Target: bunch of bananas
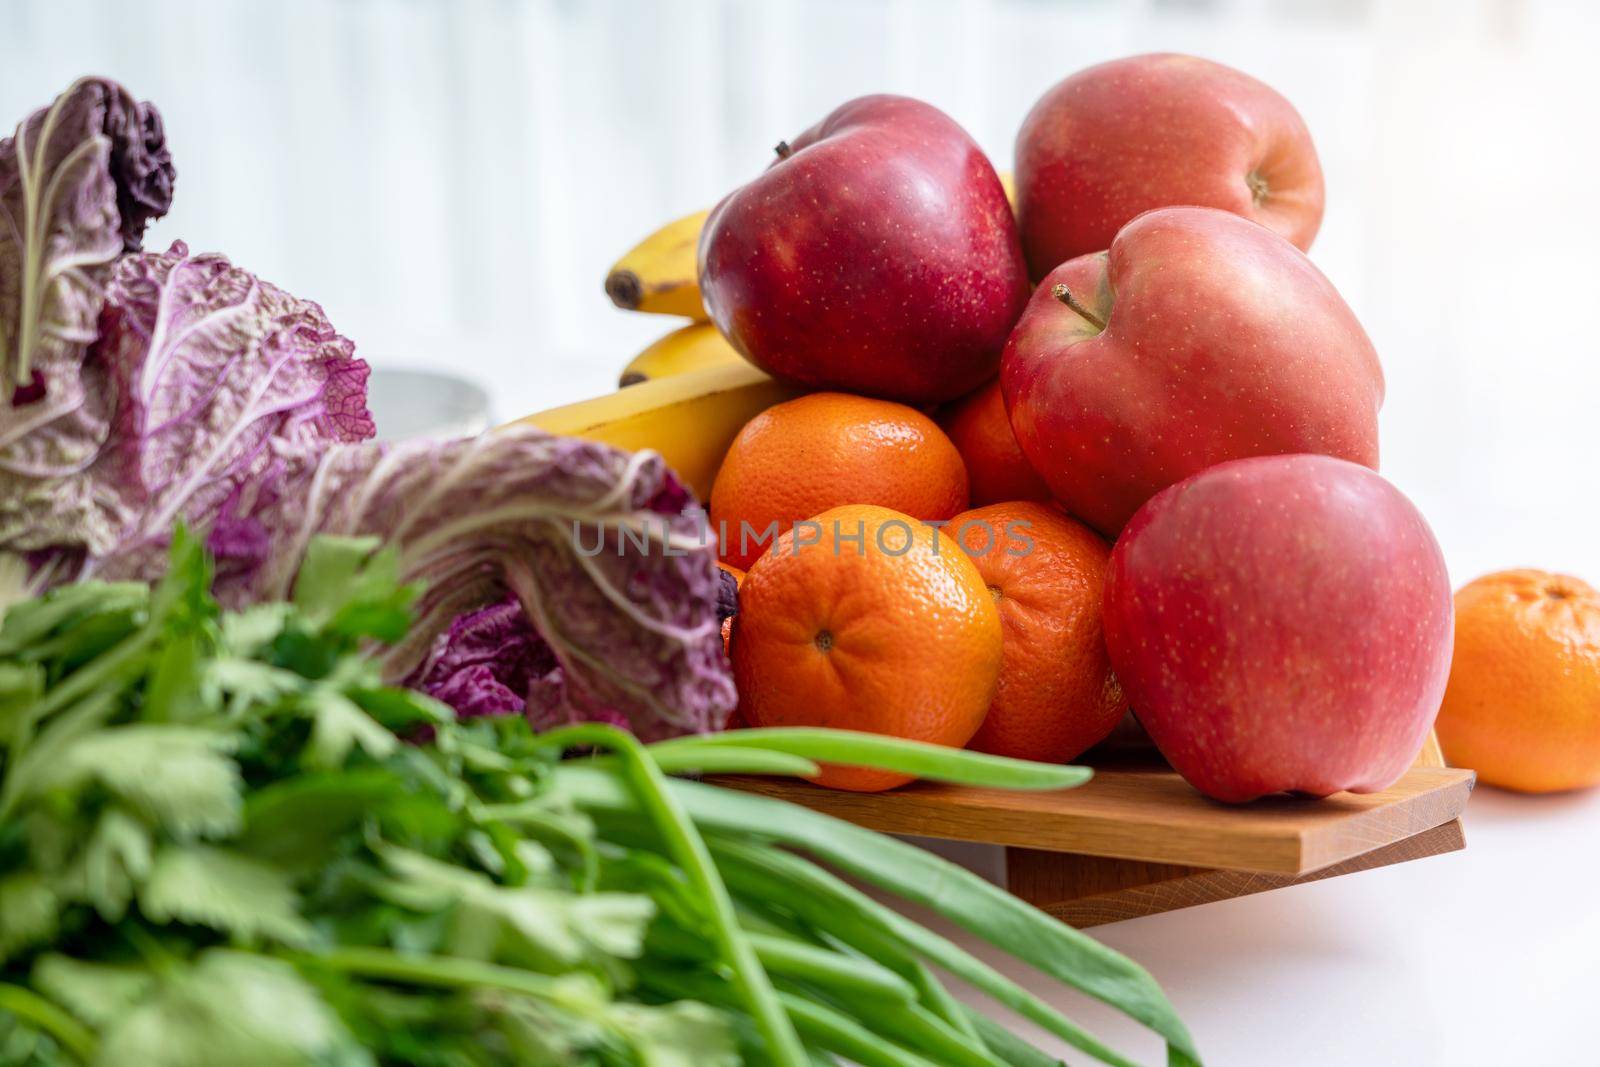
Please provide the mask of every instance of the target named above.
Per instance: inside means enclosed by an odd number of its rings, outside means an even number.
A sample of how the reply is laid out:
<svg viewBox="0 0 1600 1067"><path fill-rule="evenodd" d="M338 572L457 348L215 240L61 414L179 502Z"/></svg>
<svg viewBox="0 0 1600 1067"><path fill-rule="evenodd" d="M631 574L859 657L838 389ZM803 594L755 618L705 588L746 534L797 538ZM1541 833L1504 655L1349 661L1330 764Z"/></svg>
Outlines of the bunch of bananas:
<svg viewBox="0 0 1600 1067"><path fill-rule="evenodd" d="M685 317L693 322L675 330L646 348L623 368L618 385L624 387L695 370L738 362L741 357L708 321L697 280L697 249L701 231L710 211L700 211L675 220L653 232L618 260L606 276L605 289L615 306L626 310Z"/></svg>
<svg viewBox="0 0 1600 1067"><path fill-rule="evenodd" d="M710 211L699 211L667 223L637 244L615 263L605 279L605 292L619 308L691 319L648 346L621 369L618 392L538 413L522 420L552 432L599 440L629 449L649 448L657 451L702 500L708 498L710 486L726 450L745 423L767 407L798 394L794 388L778 383L744 360L708 320L698 284L697 253L700 234ZM1014 204L1011 174L1001 173L1001 180Z"/></svg>

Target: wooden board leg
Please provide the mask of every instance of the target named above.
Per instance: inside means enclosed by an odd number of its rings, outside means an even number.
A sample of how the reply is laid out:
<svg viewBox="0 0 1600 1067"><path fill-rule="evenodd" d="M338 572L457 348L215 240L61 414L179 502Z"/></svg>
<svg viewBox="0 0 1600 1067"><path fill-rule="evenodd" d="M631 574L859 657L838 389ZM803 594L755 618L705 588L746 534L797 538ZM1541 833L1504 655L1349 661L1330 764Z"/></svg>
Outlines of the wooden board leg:
<svg viewBox="0 0 1600 1067"><path fill-rule="evenodd" d="M1014 848L1006 849L1007 883L1011 893L1075 927L1087 927L1247 895L1458 850L1465 846L1460 820L1453 820L1416 835L1309 874L1290 876L1208 869Z"/></svg>

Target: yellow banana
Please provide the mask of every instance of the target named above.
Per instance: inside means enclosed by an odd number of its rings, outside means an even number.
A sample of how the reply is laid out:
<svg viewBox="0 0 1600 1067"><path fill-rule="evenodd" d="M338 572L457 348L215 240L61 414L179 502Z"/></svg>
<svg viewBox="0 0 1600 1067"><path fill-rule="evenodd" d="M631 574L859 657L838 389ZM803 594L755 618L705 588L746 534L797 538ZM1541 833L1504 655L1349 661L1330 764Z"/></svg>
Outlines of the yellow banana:
<svg viewBox="0 0 1600 1067"><path fill-rule="evenodd" d="M1008 171L998 172L999 178L1008 201L1012 205L1013 214L1016 210L1016 202L1015 183L1013 173Z"/></svg>
<svg viewBox="0 0 1600 1067"><path fill-rule="evenodd" d="M689 317L697 322L708 322L698 287L697 250L700 233L708 214L707 209L670 222L647 237L626 254L611 269L605 281L606 292L616 306L623 309ZM999 177L1014 211L1016 200L1012 172L999 172Z"/></svg>
<svg viewBox="0 0 1600 1067"><path fill-rule="evenodd" d="M725 340L716 327L705 323L696 323L674 330L642 350L621 372L618 386L625 387L705 368L743 362L743 357Z"/></svg>
<svg viewBox="0 0 1600 1067"><path fill-rule="evenodd" d="M651 449L658 451L679 477L703 501L709 498L710 486L733 439L749 420L770 406L796 396L800 390L779 383L751 365L743 362L706 368L646 382L607 395L534 414L520 420L551 432L605 442L628 450Z"/></svg>
<svg viewBox="0 0 1600 1067"><path fill-rule="evenodd" d="M673 221L651 234L623 256L611 269L605 281L605 290L615 305L622 309L689 317L700 322L708 321L700 296L697 269L697 249L700 233L710 210L703 210Z"/></svg>

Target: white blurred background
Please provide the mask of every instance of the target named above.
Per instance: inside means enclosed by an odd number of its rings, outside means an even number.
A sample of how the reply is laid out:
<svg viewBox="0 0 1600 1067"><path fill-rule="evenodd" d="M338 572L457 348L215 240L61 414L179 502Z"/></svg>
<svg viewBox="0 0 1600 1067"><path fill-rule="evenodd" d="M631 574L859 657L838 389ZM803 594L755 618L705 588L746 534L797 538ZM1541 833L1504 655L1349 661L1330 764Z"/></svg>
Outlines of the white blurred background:
<svg viewBox="0 0 1600 1067"><path fill-rule="evenodd" d="M1594 462L1600 355L1595 333L1600 155L1600 14L1588 0L1079 0L751 0L297 0L269 3L184 0L7 0L0 8L0 120L6 127L86 71L111 74L164 111L179 172L175 210L149 237L216 250L325 308L374 365L444 367L488 385L501 418L608 390L625 359L673 323L614 311L600 287L608 263L662 220L710 203L764 166L772 148L854 94L885 90L921 96L950 112L1007 168L1016 126L1037 95L1065 74L1103 58L1149 50L1188 50L1241 67L1281 89L1309 120L1327 172L1330 205L1313 255L1362 317L1386 362L1383 468L1431 517L1458 581L1510 564L1566 568L1600 582L1600 478Z"/></svg>
<svg viewBox="0 0 1600 1067"><path fill-rule="evenodd" d="M765 166L773 146L853 95L884 90L921 96L950 112L1007 168L1016 126L1040 92L1073 70L1108 57L1153 50L1188 51L1236 65L1280 88L1306 115L1328 174L1329 212L1312 254L1365 321L1385 362L1384 469L1431 517L1458 583L1487 570L1522 564L1569 570L1600 584L1600 342L1597 338L1600 226L1600 6L1587 0L825 0L602 0L138 0L0 0L0 121L6 128L86 71L113 75L164 111L179 172L175 210L149 237L217 250L301 296L317 300L375 366L444 368L486 385L502 418L609 390L622 363L674 322L615 311L601 292L606 267L657 223L709 203ZM1600 917L1593 906L1593 807L1576 798L1530 801L1491 793L1474 800L1467 853L1108 927L1100 935L1150 966L1218 1064L1594 1064L1587 1014L1600 976ZM1083 1017L1127 1041L1130 1029L1089 1010Z"/></svg>

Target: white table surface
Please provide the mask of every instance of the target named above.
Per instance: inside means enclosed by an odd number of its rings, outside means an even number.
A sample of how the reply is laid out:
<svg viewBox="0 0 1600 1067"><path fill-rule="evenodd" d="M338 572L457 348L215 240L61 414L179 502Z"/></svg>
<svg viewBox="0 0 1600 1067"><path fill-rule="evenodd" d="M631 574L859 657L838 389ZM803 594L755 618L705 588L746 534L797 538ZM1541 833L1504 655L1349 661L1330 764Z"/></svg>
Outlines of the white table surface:
<svg viewBox="0 0 1600 1067"><path fill-rule="evenodd" d="M1531 798L1480 786L1467 806L1466 850L1328 880L1093 928L1092 935L1141 963L1160 981L1192 1032L1207 1064L1229 1067L1559 1067L1600 1064L1591 1023L1600 1003L1600 791ZM1142 1063L1162 1064L1161 1045L1137 1025L1045 979L945 924L944 932ZM997 849L945 845L937 849L990 876L998 867ZM1002 1011L995 1015L1075 1066L1088 1059ZM968 1002L994 1012L993 1006L974 994Z"/></svg>

